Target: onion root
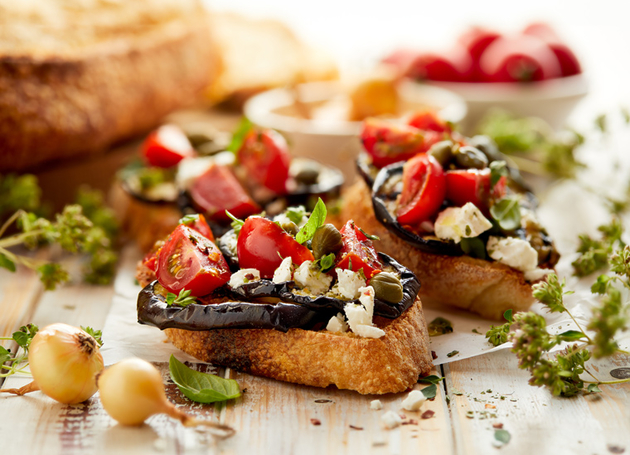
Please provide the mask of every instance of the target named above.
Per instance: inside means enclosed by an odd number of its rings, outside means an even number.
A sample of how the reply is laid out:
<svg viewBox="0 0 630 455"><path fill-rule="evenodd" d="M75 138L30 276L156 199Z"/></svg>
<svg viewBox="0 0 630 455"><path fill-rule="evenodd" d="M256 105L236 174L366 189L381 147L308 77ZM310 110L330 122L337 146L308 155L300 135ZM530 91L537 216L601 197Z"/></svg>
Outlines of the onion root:
<svg viewBox="0 0 630 455"><path fill-rule="evenodd" d="M37 385L35 381L34 381L18 389L14 388L10 389L0 389L0 393L9 393L14 394L20 396L22 396L28 393L40 390L39 386Z"/></svg>

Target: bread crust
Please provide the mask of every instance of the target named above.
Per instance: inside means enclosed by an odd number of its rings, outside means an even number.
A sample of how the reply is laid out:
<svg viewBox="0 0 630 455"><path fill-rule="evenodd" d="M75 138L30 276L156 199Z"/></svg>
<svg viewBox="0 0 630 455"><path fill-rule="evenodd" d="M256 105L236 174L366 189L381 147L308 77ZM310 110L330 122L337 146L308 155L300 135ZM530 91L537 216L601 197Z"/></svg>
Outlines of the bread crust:
<svg viewBox="0 0 630 455"><path fill-rule="evenodd" d="M363 181L358 181L344 191L342 215L342 219L352 219L368 233L379 236L380 240L374 241L376 249L391 256L415 273L421 283L420 296L423 302L428 305L450 305L474 312L488 319L501 320L504 312L508 309L519 311L526 311L535 300L532 294L531 284L526 281L523 273L498 262L492 262L465 256L451 256L427 253L413 247L392 233L375 218L369 189Z"/></svg>
<svg viewBox="0 0 630 455"><path fill-rule="evenodd" d="M153 128L167 114L194 101L217 70L217 57L211 41L208 19L204 13L158 26L144 33L122 39L95 43L79 52L64 56L0 55L0 142L2 149L0 156L0 172L23 170L44 163L86 154L98 154L117 142Z"/></svg>
<svg viewBox="0 0 630 455"><path fill-rule="evenodd" d="M399 318L392 320L376 317L374 323L385 331L385 335L377 339L359 337L349 332L338 334L324 330L318 331L291 329L286 333L268 329L226 329L203 331L190 331L178 329L166 329L165 334L176 347L201 360L256 375L310 386L323 387L334 385L338 388L354 390L362 394L380 394L402 392L413 386L420 375L427 375L432 367L432 357L429 347L429 339L420 299Z"/></svg>

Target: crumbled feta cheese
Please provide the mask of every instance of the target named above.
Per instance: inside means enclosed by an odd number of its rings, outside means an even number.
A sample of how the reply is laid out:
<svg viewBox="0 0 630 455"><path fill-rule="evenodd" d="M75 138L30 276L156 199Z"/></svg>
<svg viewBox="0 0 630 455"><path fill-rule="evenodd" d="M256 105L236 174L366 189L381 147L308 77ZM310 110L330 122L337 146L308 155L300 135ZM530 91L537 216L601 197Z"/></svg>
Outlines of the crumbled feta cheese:
<svg viewBox="0 0 630 455"><path fill-rule="evenodd" d="M305 261L295 270L293 278L296 284L302 289L307 288L314 295L326 293L330 287L332 281L332 277L321 272L316 266L312 268L312 261Z"/></svg>
<svg viewBox="0 0 630 455"><path fill-rule="evenodd" d="M365 338L379 338L385 335L385 332L379 328L373 326L372 320L374 305L374 289L370 286L358 288L360 295L359 300L362 304L347 303L344 307L344 311L348 320L348 323L353 333Z"/></svg>
<svg viewBox="0 0 630 455"><path fill-rule="evenodd" d="M359 289L360 296L359 300L366 310L369 316L370 320L370 326L373 315L375 292L372 286L367 286Z"/></svg>
<svg viewBox="0 0 630 455"><path fill-rule="evenodd" d="M359 325L371 325L372 321L371 318L366 310L362 305L358 304L351 303L347 303L344 307L344 312L349 323L350 327L355 334Z"/></svg>
<svg viewBox="0 0 630 455"><path fill-rule="evenodd" d="M147 189L138 191L144 193L144 196L151 200L175 200L178 196L180 192L176 185L171 182L167 182L158 184Z"/></svg>
<svg viewBox="0 0 630 455"><path fill-rule="evenodd" d="M409 394L401 404L403 409L409 411L418 411L426 401L426 398L422 392L418 390L412 390Z"/></svg>
<svg viewBox="0 0 630 455"><path fill-rule="evenodd" d="M347 332L348 326L344 318L342 313L338 313L337 315L332 317L329 321L326 327L328 331L336 333L340 333Z"/></svg>
<svg viewBox="0 0 630 455"><path fill-rule="evenodd" d="M341 296L347 299L356 299L359 295L359 289L366 286L366 282L360 273L350 270L337 268L336 270L338 281L338 291Z"/></svg>
<svg viewBox="0 0 630 455"><path fill-rule="evenodd" d="M385 335L385 332L381 329L377 327L370 325L364 325L360 324L353 329L353 332L362 337L367 338L380 338Z"/></svg>
<svg viewBox="0 0 630 455"><path fill-rule="evenodd" d="M275 283L280 283L290 281L292 277L292 270L291 272L292 264L292 259L289 255L289 257L284 258L279 266L274 272L272 280Z"/></svg>
<svg viewBox="0 0 630 455"><path fill-rule="evenodd" d="M260 273L257 269L251 268L247 268L245 269L241 269L231 275L228 285L232 288L236 288L250 282L260 280Z"/></svg>
<svg viewBox="0 0 630 455"><path fill-rule="evenodd" d="M476 237L492 227L492 224L475 205L469 202L462 207L449 207L440 213L435 223L435 233L438 238L446 240L451 239L456 243L460 242L462 238L471 238Z"/></svg>
<svg viewBox="0 0 630 455"><path fill-rule="evenodd" d="M383 405L381 401L377 399L378 400L375 400L371 401L370 406L371 409L374 410L381 410L383 407Z"/></svg>
<svg viewBox="0 0 630 455"><path fill-rule="evenodd" d="M538 262L538 255L535 249L526 241L521 239L510 237L501 238L490 236L487 243L487 250L490 257L495 260L521 271L525 272L534 270L537 266Z"/></svg>
<svg viewBox="0 0 630 455"><path fill-rule="evenodd" d="M395 412L390 410L384 413L381 417L381 421L386 429L393 429L401 425L402 421L400 415Z"/></svg>
<svg viewBox="0 0 630 455"><path fill-rule="evenodd" d="M287 223L293 221L288 218L284 212L279 214L274 217L274 222L278 222L282 225L283 223ZM295 224L300 228L308 221L308 217L307 216L303 216L301 221L298 223Z"/></svg>
<svg viewBox="0 0 630 455"><path fill-rule="evenodd" d="M177 167L176 180L177 183L180 188L189 188L192 183L200 176L206 172L215 162L213 157L199 157L197 158L187 158L180 161Z"/></svg>
<svg viewBox="0 0 630 455"><path fill-rule="evenodd" d="M532 282L540 280L544 278L548 275L555 272L551 269L547 269L535 268L535 269L528 271L524 272L524 276L526 281Z"/></svg>

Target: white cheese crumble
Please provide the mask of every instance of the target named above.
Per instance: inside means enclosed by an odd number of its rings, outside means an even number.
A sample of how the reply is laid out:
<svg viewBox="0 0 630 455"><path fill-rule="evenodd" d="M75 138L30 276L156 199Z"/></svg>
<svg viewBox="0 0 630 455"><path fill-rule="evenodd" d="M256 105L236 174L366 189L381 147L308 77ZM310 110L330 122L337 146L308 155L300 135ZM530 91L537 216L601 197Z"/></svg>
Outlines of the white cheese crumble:
<svg viewBox="0 0 630 455"><path fill-rule="evenodd" d="M383 409L383 405L381 401L377 399L378 400L375 400L371 401L370 405L370 409L375 410L379 410Z"/></svg>
<svg viewBox="0 0 630 455"><path fill-rule="evenodd" d="M344 307L344 311L348 320L348 323L353 333L365 338L379 338L385 335L385 332L379 328L373 326L372 320L374 305L374 289L370 286L359 288L359 300L361 304L347 303Z"/></svg>
<svg viewBox="0 0 630 455"><path fill-rule="evenodd" d="M347 332L348 326L346 322L342 313L338 313L337 315L332 317L329 321L326 327L327 330L334 333L340 333Z"/></svg>
<svg viewBox="0 0 630 455"><path fill-rule="evenodd" d="M422 392L418 390L412 390L401 404L403 409L409 411L418 411L426 401L426 398Z"/></svg>
<svg viewBox="0 0 630 455"><path fill-rule="evenodd" d="M188 158L181 160L178 164L176 176L176 182L180 188L189 188L195 180L207 171L215 162L213 157L200 157L196 158Z"/></svg>
<svg viewBox="0 0 630 455"><path fill-rule="evenodd" d="M292 220L288 218L284 212L279 214L274 217L274 222L278 222L281 224L291 222ZM299 222L295 224L300 228L305 225L308 220L308 216L303 216L300 222Z"/></svg>
<svg viewBox="0 0 630 455"><path fill-rule="evenodd" d="M236 288L253 281L260 281L260 273L257 269L253 268L247 268L245 269L241 269L231 275L228 285L232 288Z"/></svg>
<svg viewBox="0 0 630 455"><path fill-rule="evenodd" d="M337 268L336 270L338 281L338 291L341 296L347 299L356 299L359 295L359 289L366 286L366 282L360 273L350 270Z"/></svg>
<svg viewBox="0 0 630 455"><path fill-rule="evenodd" d="M536 269L538 262L538 255L535 249L526 240L510 237L501 238L493 236L490 236L486 245L489 256L493 259L520 271L527 272Z"/></svg>
<svg viewBox="0 0 630 455"><path fill-rule="evenodd" d="M450 207L446 209L439 214L434 226L436 236L441 239L445 240L452 239L456 244L460 242L462 238L471 238L476 237L492 227L492 224L475 205L469 202L462 207Z"/></svg>
<svg viewBox="0 0 630 455"><path fill-rule="evenodd" d="M280 283L292 280L292 257L285 257L281 263L275 271L272 280L275 283Z"/></svg>
<svg viewBox="0 0 630 455"><path fill-rule="evenodd" d="M524 272L524 276L526 281L532 282L540 280L544 278L548 275L555 272L551 269L534 268L536 269Z"/></svg>
<svg viewBox="0 0 630 455"><path fill-rule="evenodd" d="M303 289L308 288L311 294L317 295L318 294L322 294L328 291L332 282L332 277L321 272L317 266L313 267L312 261L305 261L295 270L293 278L296 284Z"/></svg>
<svg viewBox="0 0 630 455"><path fill-rule="evenodd" d="M381 421L386 429L393 429L401 425L402 421L400 415L395 412L390 410L384 413L381 417Z"/></svg>

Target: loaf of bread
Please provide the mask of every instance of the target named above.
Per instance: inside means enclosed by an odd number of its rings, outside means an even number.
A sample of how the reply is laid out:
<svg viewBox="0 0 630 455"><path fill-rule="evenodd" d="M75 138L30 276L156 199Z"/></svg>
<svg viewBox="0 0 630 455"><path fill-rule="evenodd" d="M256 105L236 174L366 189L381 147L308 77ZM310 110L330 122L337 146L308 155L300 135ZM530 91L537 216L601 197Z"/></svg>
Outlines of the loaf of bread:
<svg viewBox="0 0 630 455"><path fill-rule="evenodd" d="M208 15L198 0L138 0L129 2L109 0L0 0L0 142L2 149L0 156L0 172L22 170L57 160L102 152L115 143L143 132L157 125L165 115L178 108L194 102L218 70L217 52L212 40Z"/></svg>

